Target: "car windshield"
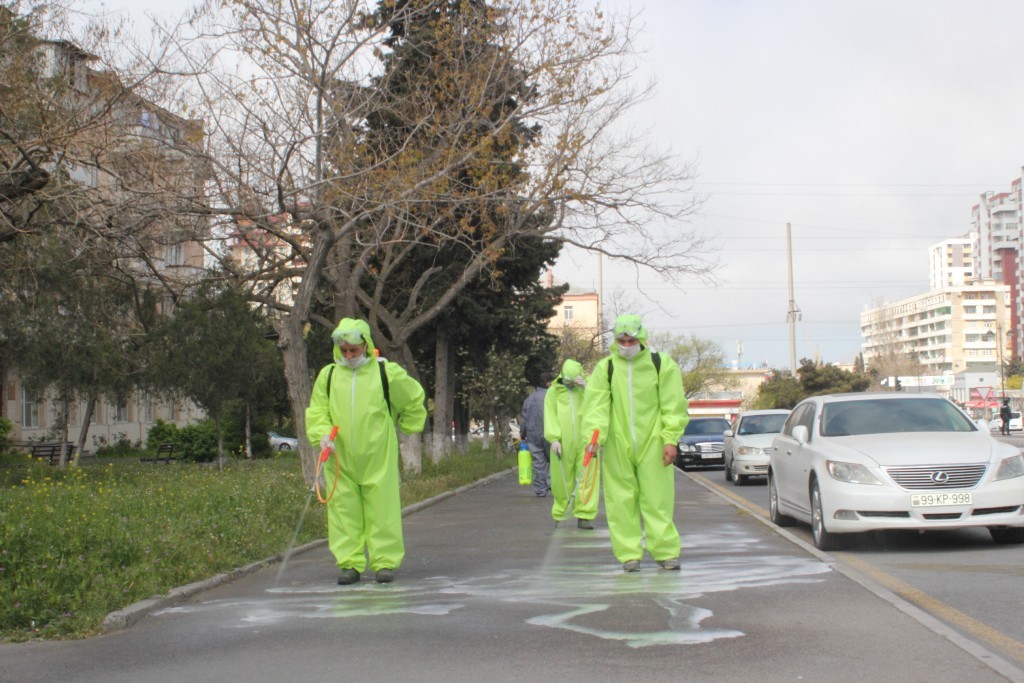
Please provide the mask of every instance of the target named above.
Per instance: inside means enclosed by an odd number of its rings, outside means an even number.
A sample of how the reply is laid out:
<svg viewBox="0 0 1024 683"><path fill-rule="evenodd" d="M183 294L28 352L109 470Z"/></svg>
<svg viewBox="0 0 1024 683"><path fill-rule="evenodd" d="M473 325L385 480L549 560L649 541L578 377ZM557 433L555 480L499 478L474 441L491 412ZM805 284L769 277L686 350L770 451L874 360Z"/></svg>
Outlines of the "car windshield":
<svg viewBox="0 0 1024 683"><path fill-rule="evenodd" d="M749 435L773 433L779 433L789 414L772 414L770 415L757 415L742 417L738 429L738 435Z"/></svg>
<svg viewBox="0 0 1024 683"><path fill-rule="evenodd" d="M714 434L721 435L729 428L729 422L723 418L721 419L691 419L685 430L684 435L710 435Z"/></svg>
<svg viewBox="0 0 1024 683"><path fill-rule="evenodd" d="M821 417L821 435L826 437L903 432L964 432L977 431L975 427L965 415L949 402L942 400L909 398L905 399L853 400L823 404Z"/></svg>

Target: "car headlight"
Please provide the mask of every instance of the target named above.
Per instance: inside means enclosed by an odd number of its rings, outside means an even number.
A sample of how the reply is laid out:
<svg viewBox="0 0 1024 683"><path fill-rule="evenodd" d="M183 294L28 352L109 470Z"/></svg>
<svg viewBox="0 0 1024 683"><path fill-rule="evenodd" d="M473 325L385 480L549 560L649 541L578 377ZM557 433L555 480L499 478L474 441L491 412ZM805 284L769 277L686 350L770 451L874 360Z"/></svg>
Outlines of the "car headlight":
<svg viewBox="0 0 1024 683"><path fill-rule="evenodd" d="M875 485L881 485L882 482L864 466L860 464L836 461L826 461L826 466L829 473L836 480L847 483Z"/></svg>
<svg viewBox="0 0 1024 683"><path fill-rule="evenodd" d="M737 454L742 455L760 455L764 452L762 448L747 446L740 446L737 450Z"/></svg>
<svg viewBox="0 0 1024 683"><path fill-rule="evenodd" d="M1003 459L999 464L994 479L997 480L1004 480L1024 476L1024 454L1019 454Z"/></svg>

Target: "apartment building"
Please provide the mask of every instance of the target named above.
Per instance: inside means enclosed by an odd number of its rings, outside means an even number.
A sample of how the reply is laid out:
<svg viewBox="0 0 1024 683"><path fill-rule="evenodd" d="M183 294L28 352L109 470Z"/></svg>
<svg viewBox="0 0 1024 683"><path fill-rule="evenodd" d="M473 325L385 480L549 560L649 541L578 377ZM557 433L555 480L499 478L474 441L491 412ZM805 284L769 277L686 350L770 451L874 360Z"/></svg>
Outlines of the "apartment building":
<svg viewBox="0 0 1024 683"><path fill-rule="evenodd" d="M567 333L572 334L582 340L592 340L594 344L600 344L602 328L600 296L596 291L572 286L555 306L555 312L548 324L548 331L557 337ZM554 286L553 272L548 271L545 276L545 285L549 288Z"/></svg>
<svg viewBox="0 0 1024 683"><path fill-rule="evenodd" d="M987 192L981 195L977 204L972 207L972 245L974 260L974 277L983 280L993 280L1009 286L1011 299L1010 310L1011 319L1006 329L1010 342L1010 357L1024 357L1024 337L1021 333L1021 327L1024 320L1024 295L1020 274L1021 261L1020 250L1024 240L1024 217L1022 213L1022 178L1018 177L1011 184L1009 192Z"/></svg>
<svg viewBox="0 0 1024 683"><path fill-rule="evenodd" d="M974 246L977 240L977 235L972 233L966 236L947 240L931 246L929 250L929 287L933 290L964 285L974 280Z"/></svg>
<svg viewBox="0 0 1024 683"><path fill-rule="evenodd" d="M195 202L202 194L207 172L201 161L203 130L201 123L181 118L137 96L120 85L114 74L93 68L94 58L70 42L38 40L34 47L41 81L59 89L54 97L66 105L70 116L81 116L64 146L61 168L49 162L50 184L71 182L87 198L79 218L98 222L122 221L131 227L135 249L124 253L117 266L137 273L145 281L153 281L155 291L188 285L204 273L203 224L199 219L175 220L175 202ZM17 374L18 358L4 358L0 366L0 415L14 423L11 441L54 440L66 421L69 440L77 440L84 426L85 400L64 404L49 392L31 391ZM142 441L157 418L183 426L206 417L190 401L161 400L139 392L122 400L98 403L89 422L87 447L123 439ZM160 306L165 313L170 308L172 297L166 296ZM133 192L131 201L126 200L128 188Z"/></svg>
<svg viewBox="0 0 1024 683"><path fill-rule="evenodd" d="M863 355L866 367L879 366L889 359L909 362L919 375L955 374L978 366L1000 364L1009 358L1012 351L1010 330L1011 295L1009 286L990 280L954 287L945 287L866 310L860 316Z"/></svg>

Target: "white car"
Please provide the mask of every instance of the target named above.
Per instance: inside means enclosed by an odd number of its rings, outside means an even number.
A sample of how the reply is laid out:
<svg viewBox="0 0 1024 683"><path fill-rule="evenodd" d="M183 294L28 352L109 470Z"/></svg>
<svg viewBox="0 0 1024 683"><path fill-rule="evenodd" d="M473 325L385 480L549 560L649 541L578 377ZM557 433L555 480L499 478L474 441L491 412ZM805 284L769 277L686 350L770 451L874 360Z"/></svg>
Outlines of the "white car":
<svg viewBox="0 0 1024 683"><path fill-rule="evenodd" d="M733 482L736 486L745 484L751 476L767 476L773 439L781 430L791 410L781 409L753 410L742 413L735 418L729 429L724 432L724 450L725 480Z"/></svg>
<svg viewBox="0 0 1024 683"><path fill-rule="evenodd" d="M280 451L297 450L299 446L298 438L282 436L275 432L271 431L268 434L269 441L272 449Z"/></svg>
<svg viewBox="0 0 1024 683"><path fill-rule="evenodd" d="M978 429L968 416L947 399L929 394L868 393L818 396L806 399L795 407L773 444L769 470L769 507L772 521L783 527L799 520L810 524L815 545L824 551L840 547L843 534L884 529L930 530L986 526L996 544L1024 543L1024 457L1020 450Z"/></svg>

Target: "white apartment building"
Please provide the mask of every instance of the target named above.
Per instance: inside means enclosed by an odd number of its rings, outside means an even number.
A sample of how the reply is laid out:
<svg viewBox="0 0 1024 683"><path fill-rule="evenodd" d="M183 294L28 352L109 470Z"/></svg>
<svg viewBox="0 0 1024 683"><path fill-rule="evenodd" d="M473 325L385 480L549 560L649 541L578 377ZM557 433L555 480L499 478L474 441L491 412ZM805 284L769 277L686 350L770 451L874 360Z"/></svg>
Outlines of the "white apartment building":
<svg viewBox="0 0 1024 683"><path fill-rule="evenodd" d="M931 246L929 250L929 287L933 290L964 285L974 280L974 245L977 240L977 235L972 233L964 237L949 239Z"/></svg>
<svg viewBox="0 0 1024 683"><path fill-rule="evenodd" d="M1019 176L1011 183L1010 192L987 192L980 196L979 201L972 209L972 226L975 278L990 279L1009 285L1011 294L1011 319L1005 332L1009 338L1010 357L1024 357L1024 334L1020 331L1024 320L1024 292L1021 275L1021 246L1024 242L1024 216L1022 212L1022 180Z"/></svg>
<svg viewBox="0 0 1024 683"><path fill-rule="evenodd" d="M946 372L956 373L981 365L997 365L1010 358L1010 286L989 280L955 287L945 287L866 310L860 316L862 348L865 363L869 368L873 361L894 356L916 361L924 375L940 375Z"/></svg>

